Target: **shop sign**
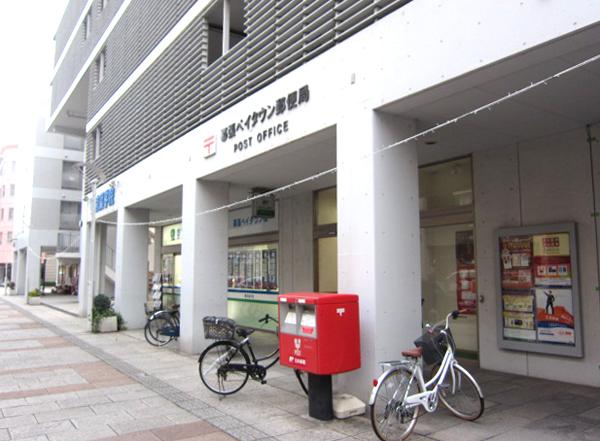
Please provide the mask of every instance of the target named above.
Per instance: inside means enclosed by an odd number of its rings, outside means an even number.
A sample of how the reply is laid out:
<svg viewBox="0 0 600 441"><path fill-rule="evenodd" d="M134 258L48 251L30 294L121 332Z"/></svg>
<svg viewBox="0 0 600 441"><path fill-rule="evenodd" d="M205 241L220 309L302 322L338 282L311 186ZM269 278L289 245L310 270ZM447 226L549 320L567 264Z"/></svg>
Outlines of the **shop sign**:
<svg viewBox="0 0 600 441"><path fill-rule="evenodd" d="M162 234L162 246L166 246L181 245L182 241L181 242L182 223L177 223L179 224L175 224L163 227Z"/></svg>
<svg viewBox="0 0 600 441"><path fill-rule="evenodd" d="M229 211L229 236L232 237L259 234L273 232L278 230L278 223L277 210L275 209L274 217L266 218L253 215L252 205L238 209Z"/></svg>
<svg viewBox="0 0 600 441"><path fill-rule="evenodd" d="M111 187L96 197L96 212L99 212L105 209L115 205L115 187Z"/></svg>
<svg viewBox="0 0 600 441"><path fill-rule="evenodd" d="M274 101L261 107L222 128L219 138L222 143L233 141L233 153L240 152L248 148L288 132L290 128L289 120L284 118L289 114L310 101L310 90L307 84L298 89L291 91L284 96L278 97ZM207 137L204 143L205 157L213 156L216 152L216 136Z"/></svg>
<svg viewBox="0 0 600 441"><path fill-rule="evenodd" d="M579 291L577 273L575 230L574 224L561 224L553 226L527 227L499 230L498 237L499 290L500 296L499 308L501 328L498 333L501 347L562 355L582 357L581 317L579 305Z"/></svg>

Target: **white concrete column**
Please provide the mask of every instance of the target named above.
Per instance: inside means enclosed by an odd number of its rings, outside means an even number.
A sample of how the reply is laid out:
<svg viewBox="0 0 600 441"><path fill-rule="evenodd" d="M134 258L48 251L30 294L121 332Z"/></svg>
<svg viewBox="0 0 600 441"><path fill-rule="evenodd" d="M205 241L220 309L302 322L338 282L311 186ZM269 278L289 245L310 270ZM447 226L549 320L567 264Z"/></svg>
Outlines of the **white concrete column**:
<svg viewBox="0 0 600 441"><path fill-rule="evenodd" d="M361 370L339 376L336 380L336 389L351 393L367 401L373 380L380 372L377 362L384 360L398 359L402 350L413 347L412 341L421 333L421 297L417 151L415 143L406 144L375 155L376 150L415 133L414 123L389 115L366 110L347 114L337 126L338 287L339 293L354 293L359 295L361 336Z"/></svg>
<svg viewBox="0 0 600 441"><path fill-rule="evenodd" d="M222 56L229 51L230 45L230 0L223 0L223 6L222 29Z"/></svg>
<svg viewBox="0 0 600 441"><path fill-rule="evenodd" d="M105 270L106 266L106 240L107 236L106 232L107 226L108 225L96 222L96 238L95 242L96 246L96 255L95 260L98 264L97 268L95 272L97 289L98 293L107 294Z"/></svg>
<svg viewBox="0 0 600 441"><path fill-rule="evenodd" d="M180 349L189 353L197 353L201 351L205 343L203 332L202 318L208 315L227 316L227 261L228 239L228 211L223 210L203 215L196 215L204 211L224 205L228 202L228 183L198 181L194 178L188 178L183 189L182 236L182 253L183 275L181 294L181 316Z"/></svg>
<svg viewBox="0 0 600 441"><path fill-rule="evenodd" d="M88 313L88 305L89 289L88 276L90 255L89 250L89 240L90 224L83 219L85 212L82 212L82 225L80 231L80 258L78 282L78 295L79 315L82 317L86 317Z"/></svg>
<svg viewBox="0 0 600 441"><path fill-rule="evenodd" d="M30 244L27 250L26 255L26 278L24 294L27 294L30 290L36 289L40 287L41 253L40 247L34 244Z"/></svg>
<svg viewBox="0 0 600 441"><path fill-rule="evenodd" d="M147 296L148 286L147 276L148 264L148 226L149 214L148 210L126 208L120 207L118 211L118 222L116 236L116 253L115 308L123 317L129 329L138 329L144 327L146 320L144 305ZM142 223L142 225L132 225L130 224Z"/></svg>
<svg viewBox="0 0 600 441"><path fill-rule="evenodd" d="M25 289L26 281L26 249L22 249L17 252L16 267L16 274L12 277L14 277L15 283L16 293L20 295L24 295L26 293Z"/></svg>

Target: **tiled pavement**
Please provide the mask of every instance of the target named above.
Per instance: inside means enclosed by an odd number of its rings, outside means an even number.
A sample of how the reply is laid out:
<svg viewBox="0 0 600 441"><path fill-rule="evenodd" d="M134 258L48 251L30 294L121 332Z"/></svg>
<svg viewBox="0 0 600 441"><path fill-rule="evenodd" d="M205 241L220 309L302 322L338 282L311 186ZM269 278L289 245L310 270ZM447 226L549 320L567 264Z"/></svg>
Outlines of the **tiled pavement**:
<svg viewBox="0 0 600 441"><path fill-rule="evenodd" d="M239 439L244 440L375 440L367 417L357 417L341 421L321 422L308 417L306 400L288 369L275 367L268 374L268 384L263 386L251 381L239 394L220 400L201 385L197 372L197 357L177 353L175 344L170 348L155 348L148 345L139 330L100 335L87 333L85 321L44 307L23 305L22 298L0 298L0 435L0 440L52 441L105 439L165 441L186 440L190 441ZM482 386L486 399L486 413L477 422L469 423L456 419L443 410L420 418L411 440L466 441L496 440L543 441L600 441L600 389L471 369Z"/></svg>

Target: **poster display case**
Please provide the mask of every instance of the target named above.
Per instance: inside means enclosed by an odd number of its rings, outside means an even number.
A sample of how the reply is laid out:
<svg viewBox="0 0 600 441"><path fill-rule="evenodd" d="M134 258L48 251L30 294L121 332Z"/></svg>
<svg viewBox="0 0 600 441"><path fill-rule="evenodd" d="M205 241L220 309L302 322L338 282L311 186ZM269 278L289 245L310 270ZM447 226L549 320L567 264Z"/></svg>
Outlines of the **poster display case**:
<svg viewBox="0 0 600 441"><path fill-rule="evenodd" d="M498 303L498 341L501 348L575 357L583 357L582 333L578 276L576 224L572 223L499 229L496 236L498 277L497 281Z"/></svg>

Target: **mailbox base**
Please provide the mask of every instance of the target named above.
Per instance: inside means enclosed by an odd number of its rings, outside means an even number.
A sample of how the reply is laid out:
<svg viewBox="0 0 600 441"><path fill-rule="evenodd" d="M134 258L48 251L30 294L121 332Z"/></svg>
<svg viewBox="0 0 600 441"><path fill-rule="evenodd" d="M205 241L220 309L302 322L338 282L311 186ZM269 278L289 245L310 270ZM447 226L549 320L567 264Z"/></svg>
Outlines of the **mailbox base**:
<svg viewBox="0 0 600 441"><path fill-rule="evenodd" d="M309 373L308 376L309 402L309 416L323 421L332 420L334 417L333 411L332 388L332 379L331 375L318 375Z"/></svg>

